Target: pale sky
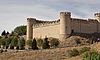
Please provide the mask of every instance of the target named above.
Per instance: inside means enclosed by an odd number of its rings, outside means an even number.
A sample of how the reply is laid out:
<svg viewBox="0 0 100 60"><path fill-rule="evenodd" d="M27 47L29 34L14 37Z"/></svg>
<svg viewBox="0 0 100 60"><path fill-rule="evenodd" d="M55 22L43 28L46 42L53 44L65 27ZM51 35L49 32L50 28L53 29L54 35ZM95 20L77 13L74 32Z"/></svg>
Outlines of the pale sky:
<svg viewBox="0 0 100 60"><path fill-rule="evenodd" d="M33 17L38 19L47 20L55 20L59 18L59 12L62 11L67 11L71 12L73 17L84 18L93 18L93 14L96 12L100 12L100 0L0 0L0 35L3 30L9 31L11 32L16 26L25 25L26 25L26 20L27 22L26 18L29 17Z"/></svg>

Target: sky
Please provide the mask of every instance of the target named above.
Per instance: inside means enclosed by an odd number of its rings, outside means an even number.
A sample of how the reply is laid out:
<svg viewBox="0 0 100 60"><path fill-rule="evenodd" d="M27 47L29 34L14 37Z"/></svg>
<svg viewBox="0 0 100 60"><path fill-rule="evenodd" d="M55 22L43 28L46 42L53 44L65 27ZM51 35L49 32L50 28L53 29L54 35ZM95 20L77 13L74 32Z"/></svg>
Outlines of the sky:
<svg viewBox="0 0 100 60"><path fill-rule="evenodd" d="M59 12L63 11L70 12L71 12L72 16L72 17L81 18L94 18L94 13L99 12L100 12L100 0L0 0L0 35L2 31L5 30L10 32L14 30L15 27L22 25L26 25L27 23L27 17L32 17L37 19L46 20L57 20L59 17Z"/></svg>

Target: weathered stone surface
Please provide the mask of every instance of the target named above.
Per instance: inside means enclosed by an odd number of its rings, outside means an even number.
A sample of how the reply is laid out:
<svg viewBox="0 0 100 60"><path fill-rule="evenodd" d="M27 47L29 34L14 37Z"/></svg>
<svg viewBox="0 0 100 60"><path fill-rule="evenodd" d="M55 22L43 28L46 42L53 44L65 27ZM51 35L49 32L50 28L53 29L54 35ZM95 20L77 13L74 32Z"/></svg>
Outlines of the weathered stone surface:
<svg viewBox="0 0 100 60"><path fill-rule="evenodd" d="M100 21L99 23L100 19L100 13L96 13L94 14L95 18L96 19L90 19L86 20L88 19L83 19L71 18L71 13L69 12L60 12L60 19L59 19L55 21L45 21L37 20L33 18L28 18L27 21L27 40L29 40L35 37L36 38L41 38L39 37L44 38L45 36L50 37L58 38L62 41L64 41L69 35L70 37L70 34L75 32L76 33L84 33L89 34L96 33L100 33Z"/></svg>

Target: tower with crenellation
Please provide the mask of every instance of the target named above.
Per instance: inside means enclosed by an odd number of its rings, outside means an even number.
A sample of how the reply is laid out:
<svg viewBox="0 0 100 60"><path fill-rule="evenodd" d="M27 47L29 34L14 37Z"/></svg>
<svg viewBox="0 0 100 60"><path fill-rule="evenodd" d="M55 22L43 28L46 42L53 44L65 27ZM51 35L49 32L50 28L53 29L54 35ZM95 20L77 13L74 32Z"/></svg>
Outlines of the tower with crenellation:
<svg viewBox="0 0 100 60"><path fill-rule="evenodd" d="M100 33L100 13L96 13L94 14L95 18L96 19L87 19L73 18L71 16L71 12L60 12L60 13L59 15L60 19L53 21L48 21L38 20L35 18L27 18L27 40L30 40L34 38L40 38L40 37L44 38L45 36L50 37L52 37L60 39L60 41L63 41L67 39L65 38L67 38L73 33L82 33L87 34Z"/></svg>

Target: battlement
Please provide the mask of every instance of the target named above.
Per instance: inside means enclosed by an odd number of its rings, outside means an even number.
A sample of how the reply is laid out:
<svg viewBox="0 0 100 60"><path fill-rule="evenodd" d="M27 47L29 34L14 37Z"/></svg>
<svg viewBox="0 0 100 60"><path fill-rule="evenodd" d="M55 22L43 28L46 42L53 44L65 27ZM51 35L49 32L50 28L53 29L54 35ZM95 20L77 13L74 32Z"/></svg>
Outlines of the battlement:
<svg viewBox="0 0 100 60"><path fill-rule="evenodd" d="M29 40L35 37L37 38L41 36L44 37L45 37L45 36L58 38L62 41L63 41L67 38L73 33L84 33L89 34L96 33L100 33L100 13L95 13L94 16L96 18L92 19L87 19L73 18L71 16L71 12L60 12L59 17L60 19L53 21L48 21L38 20L34 18L27 18L27 40Z"/></svg>
<svg viewBox="0 0 100 60"><path fill-rule="evenodd" d="M55 25L60 24L60 20L59 19L55 21L44 21L40 20L36 20L34 21L37 23L33 24L34 29L35 28L47 26Z"/></svg>
<svg viewBox="0 0 100 60"><path fill-rule="evenodd" d="M33 18L27 18L27 22L32 22L37 19Z"/></svg>
<svg viewBox="0 0 100 60"><path fill-rule="evenodd" d="M71 12L60 12L60 15L67 15L71 16Z"/></svg>
<svg viewBox="0 0 100 60"><path fill-rule="evenodd" d="M33 21L33 27L36 28L48 26L60 24L60 19L53 21L49 21L37 20L34 18L28 18L30 21L33 20L32 23ZM71 18L71 21L77 22L88 23L96 23L99 22L95 19L81 19L75 18ZM64 13L63 11L62 13ZM34 24L34 22L35 22L35 23Z"/></svg>
<svg viewBox="0 0 100 60"><path fill-rule="evenodd" d="M81 19L75 18L71 18L72 23L74 20L74 22L78 22L81 23L79 22L86 23L95 23L99 22L95 19Z"/></svg>

